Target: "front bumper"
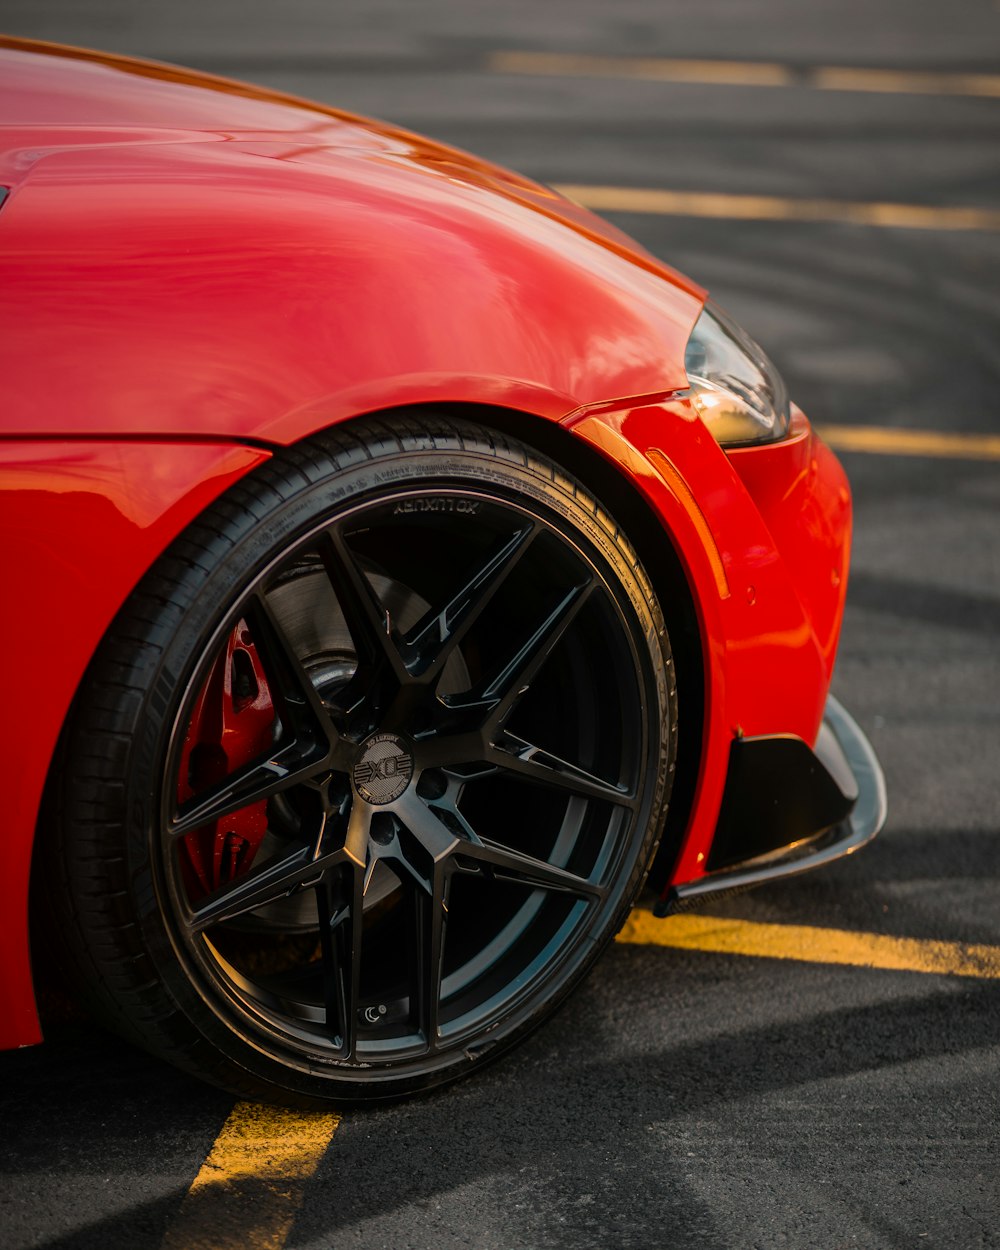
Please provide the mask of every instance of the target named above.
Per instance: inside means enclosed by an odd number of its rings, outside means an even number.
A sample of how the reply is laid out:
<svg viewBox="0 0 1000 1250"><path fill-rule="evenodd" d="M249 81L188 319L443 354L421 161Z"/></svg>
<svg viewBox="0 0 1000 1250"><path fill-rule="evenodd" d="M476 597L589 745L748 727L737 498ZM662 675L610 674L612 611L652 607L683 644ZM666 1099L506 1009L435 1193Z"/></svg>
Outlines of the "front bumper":
<svg viewBox="0 0 1000 1250"><path fill-rule="evenodd" d="M709 859L709 873L694 881L670 886L653 910L662 917L712 898L811 870L853 853L879 833L886 818L887 804L883 773L873 749L860 727L837 700L829 695L815 751L799 739L787 735L735 740L719 820Z"/></svg>

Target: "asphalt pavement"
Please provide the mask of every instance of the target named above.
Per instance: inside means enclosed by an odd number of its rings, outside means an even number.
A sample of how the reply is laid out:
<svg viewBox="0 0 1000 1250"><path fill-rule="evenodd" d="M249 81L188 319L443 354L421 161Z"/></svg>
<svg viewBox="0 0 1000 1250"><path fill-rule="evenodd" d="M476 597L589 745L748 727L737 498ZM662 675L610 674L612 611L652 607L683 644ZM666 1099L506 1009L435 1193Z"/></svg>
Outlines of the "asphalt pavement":
<svg viewBox="0 0 1000 1250"><path fill-rule="evenodd" d="M797 401L819 425L969 435L1000 435L1000 230L955 228L949 208L1000 210L1000 84L1000 3L983 0L617 0L510 0L503 6L458 1L176 0L169 5L60 0L0 0L2 30L178 62L261 83L402 124L489 157L548 183L692 192L690 213L612 212L615 223L709 288L770 351ZM1000 980L617 943L558 1017L511 1057L464 1085L408 1104L344 1115L303 1190L297 1217L276 1245L319 1247L982 1247L1000 1245ZM891 812L884 834L861 854L824 872L712 906L714 917L1000 948L1000 453L908 454L891 440L880 454L841 451L855 493L856 543L835 691L870 735L886 770ZM160 1247L234 1102L162 1066L75 1015L55 1015L44 1047L0 1056L0 1245L4 1250ZM711 196L833 205L823 220L771 220L708 213ZM856 223L836 214L842 203L906 205L935 210L918 229ZM515 51L623 59L615 65L515 69L499 55ZM775 86L728 81L718 62L778 67ZM817 69L887 71L850 90ZM638 73L636 58L701 64L682 82L664 64ZM222 1244L209 1211L197 1245Z"/></svg>

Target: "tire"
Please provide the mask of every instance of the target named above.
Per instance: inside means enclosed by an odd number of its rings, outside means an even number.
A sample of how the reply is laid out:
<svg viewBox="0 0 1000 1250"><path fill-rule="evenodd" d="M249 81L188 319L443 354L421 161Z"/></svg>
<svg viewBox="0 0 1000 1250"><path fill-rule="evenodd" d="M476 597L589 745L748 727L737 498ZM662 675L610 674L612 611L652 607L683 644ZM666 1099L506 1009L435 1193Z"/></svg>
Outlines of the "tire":
<svg viewBox="0 0 1000 1250"><path fill-rule="evenodd" d="M668 638L657 601L629 543L597 503L556 465L484 428L420 412L347 426L280 453L217 500L163 555L132 595L98 650L75 704L54 782L59 819L46 848L60 929L92 1005L117 1029L159 1056L238 1095L299 1106L397 1097L455 1079L505 1051L543 1021L582 977L625 920L653 856L668 801L676 737L676 699Z"/></svg>

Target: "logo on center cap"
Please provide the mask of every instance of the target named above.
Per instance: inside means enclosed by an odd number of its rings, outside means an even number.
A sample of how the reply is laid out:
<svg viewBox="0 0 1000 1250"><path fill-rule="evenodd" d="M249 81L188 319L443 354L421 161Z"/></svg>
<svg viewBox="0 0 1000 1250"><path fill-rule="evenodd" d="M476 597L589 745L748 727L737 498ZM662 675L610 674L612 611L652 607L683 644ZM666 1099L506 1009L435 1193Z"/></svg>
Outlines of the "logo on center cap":
<svg viewBox="0 0 1000 1250"><path fill-rule="evenodd" d="M355 765L353 775L355 787L363 799L374 805L383 805L392 802L402 794L409 782L413 772L413 758L400 739L390 734L381 734L373 737L366 743Z"/></svg>

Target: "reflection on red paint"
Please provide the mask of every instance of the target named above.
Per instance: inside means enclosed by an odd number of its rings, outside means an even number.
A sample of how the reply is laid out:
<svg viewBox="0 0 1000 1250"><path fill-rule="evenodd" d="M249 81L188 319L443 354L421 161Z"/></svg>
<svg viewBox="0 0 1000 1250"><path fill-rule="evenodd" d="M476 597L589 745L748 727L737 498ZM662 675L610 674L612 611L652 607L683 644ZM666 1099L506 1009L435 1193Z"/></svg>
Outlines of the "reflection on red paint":
<svg viewBox="0 0 1000 1250"><path fill-rule="evenodd" d="M0 1047L40 1040L31 987L27 921L27 886L34 830L49 764L70 702L97 644L134 585L172 539L222 491L267 457L267 452L230 445L95 443L0 442L0 550L3 554L4 584L0 626L0 685L12 714L0 718L0 754L5 770L5 836L0 841L0 908L5 956L0 962Z"/></svg>

